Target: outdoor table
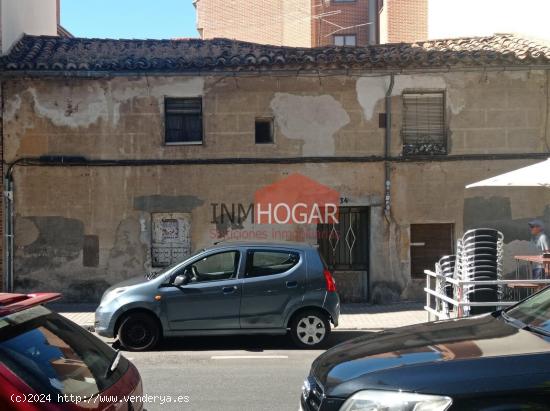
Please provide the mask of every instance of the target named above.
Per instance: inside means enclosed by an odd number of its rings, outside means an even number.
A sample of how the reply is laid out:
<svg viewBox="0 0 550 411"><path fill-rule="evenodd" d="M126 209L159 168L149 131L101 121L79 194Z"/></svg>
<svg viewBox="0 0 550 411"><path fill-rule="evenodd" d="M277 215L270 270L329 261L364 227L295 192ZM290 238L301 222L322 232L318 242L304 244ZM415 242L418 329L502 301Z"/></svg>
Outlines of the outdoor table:
<svg viewBox="0 0 550 411"><path fill-rule="evenodd" d="M526 281L527 282L518 283L508 284L508 287L512 289L533 289L535 293L541 290L547 286L547 284L537 284Z"/></svg>
<svg viewBox="0 0 550 411"><path fill-rule="evenodd" d="M550 258L545 258L540 255L532 255L530 256L516 256L514 257L516 261L516 265L519 270L519 265L521 262L525 262L529 264L529 273L532 274L532 266L534 263L539 264L543 264L545 269L545 273L547 277L550 275ZM518 272L518 270L515 271Z"/></svg>
<svg viewBox="0 0 550 411"><path fill-rule="evenodd" d="M526 255L522 256L515 256L516 264L516 279L520 279L520 268L523 263L527 263L529 268L528 275L525 283L515 284L516 285L509 284L507 287L514 290L514 299L519 300L525 298L533 292L536 292L545 287L540 285L529 283L528 279L532 279L532 274L533 264L544 264L546 278L550 278L550 258L545 258L540 255ZM527 290L534 290L531 292L527 292Z"/></svg>

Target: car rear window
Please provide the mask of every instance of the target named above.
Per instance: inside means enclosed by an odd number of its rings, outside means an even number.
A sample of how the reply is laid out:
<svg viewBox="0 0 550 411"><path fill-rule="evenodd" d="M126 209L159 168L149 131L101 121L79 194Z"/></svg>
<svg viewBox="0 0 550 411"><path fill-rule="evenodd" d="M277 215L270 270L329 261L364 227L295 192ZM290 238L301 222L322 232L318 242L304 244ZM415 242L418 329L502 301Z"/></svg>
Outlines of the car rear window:
<svg viewBox="0 0 550 411"><path fill-rule="evenodd" d="M128 368L128 361L122 357L116 370L108 375L107 371L116 354L114 350L87 331L42 306L38 306L0 318L0 361L38 393L48 393L56 395L76 395L86 398L105 390L121 378Z"/></svg>
<svg viewBox="0 0 550 411"><path fill-rule="evenodd" d="M272 275L283 273L289 270L298 264L300 257L299 253L286 251L273 251L249 251L247 266L246 277L254 277Z"/></svg>

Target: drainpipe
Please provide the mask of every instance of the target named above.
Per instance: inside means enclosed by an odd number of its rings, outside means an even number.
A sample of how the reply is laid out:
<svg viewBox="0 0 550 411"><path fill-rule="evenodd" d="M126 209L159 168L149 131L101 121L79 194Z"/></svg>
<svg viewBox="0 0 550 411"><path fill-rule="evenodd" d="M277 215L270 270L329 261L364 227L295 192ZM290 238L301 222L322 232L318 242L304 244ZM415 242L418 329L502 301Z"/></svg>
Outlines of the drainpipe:
<svg viewBox="0 0 550 411"><path fill-rule="evenodd" d="M12 268L13 256L13 246L12 241L13 237L12 232L13 223L12 214L12 205L13 197L11 187L11 182L7 173L2 176L4 180L3 203L3 231L4 235L3 244L3 282L2 286L4 292L11 292L13 288L13 272ZM3 80L0 84L0 111L3 115L0 115L0 134L3 142L3 132L4 94L4 84ZM2 171L4 171L4 166L2 166Z"/></svg>
<svg viewBox="0 0 550 411"><path fill-rule="evenodd" d="M3 208L4 216L4 292L13 292L14 270L14 220L13 215L14 191L13 172L14 166L18 163L16 162L9 164L4 176Z"/></svg>
<svg viewBox="0 0 550 411"><path fill-rule="evenodd" d="M4 215L4 292L13 292L13 214L13 183L11 175L6 174L4 178L4 211L3 209Z"/></svg>
<svg viewBox="0 0 550 411"><path fill-rule="evenodd" d="M368 9L368 23L369 21L368 30L368 45L374 45L379 43L378 34L378 21L379 13L378 4L378 0L369 0Z"/></svg>
<svg viewBox="0 0 550 411"><path fill-rule="evenodd" d="M385 96L385 109L386 113L385 126L385 149L384 153L385 161L385 184L384 207L384 212L387 218L389 218L391 207L391 166L388 160L390 158L391 150L392 116L391 97L394 86L395 80L393 72L390 76L390 83Z"/></svg>

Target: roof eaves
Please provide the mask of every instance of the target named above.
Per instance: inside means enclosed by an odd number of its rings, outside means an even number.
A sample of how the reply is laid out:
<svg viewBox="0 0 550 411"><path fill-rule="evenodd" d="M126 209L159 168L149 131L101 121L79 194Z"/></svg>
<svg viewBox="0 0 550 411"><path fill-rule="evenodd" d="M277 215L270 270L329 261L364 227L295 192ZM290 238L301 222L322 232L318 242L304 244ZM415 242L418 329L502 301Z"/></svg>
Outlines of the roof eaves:
<svg viewBox="0 0 550 411"><path fill-rule="evenodd" d="M229 73L266 73L292 71L334 72L339 70L388 71L448 70L467 68L549 66L550 62L550 49L547 45L508 34L485 37L477 37L431 40L413 43L397 43L360 47L324 47L310 49L264 45L225 39L203 40L199 39L129 40L72 38L63 38L52 36L26 36L17 43L9 54L0 60L0 66L5 72L48 73L85 73L117 73L121 75L145 73L150 74Z"/></svg>

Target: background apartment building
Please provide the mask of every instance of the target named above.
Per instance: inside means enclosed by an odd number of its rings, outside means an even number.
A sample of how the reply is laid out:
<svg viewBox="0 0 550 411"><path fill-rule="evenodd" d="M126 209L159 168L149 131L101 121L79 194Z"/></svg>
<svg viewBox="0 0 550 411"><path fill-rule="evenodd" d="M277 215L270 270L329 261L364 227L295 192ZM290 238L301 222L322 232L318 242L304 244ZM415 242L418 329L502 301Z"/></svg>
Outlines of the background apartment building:
<svg viewBox="0 0 550 411"><path fill-rule="evenodd" d="M412 42L428 39L428 0L312 0L312 37L311 46L315 47L331 45L346 46L364 46L371 44L401 42ZM373 41L368 42L371 36Z"/></svg>
<svg viewBox="0 0 550 411"><path fill-rule="evenodd" d="M410 42L426 39L428 35L428 0L246 0L194 0L197 11L197 28L202 39L209 39L222 37L264 44L304 47L314 47L331 45L366 46L372 38L372 43L387 42Z"/></svg>
<svg viewBox="0 0 550 411"><path fill-rule="evenodd" d="M263 44L282 45L301 47L311 47L311 0L199 0L195 0L195 6L197 10L197 29L201 38L205 39L220 38L236 39Z"/></svg>

